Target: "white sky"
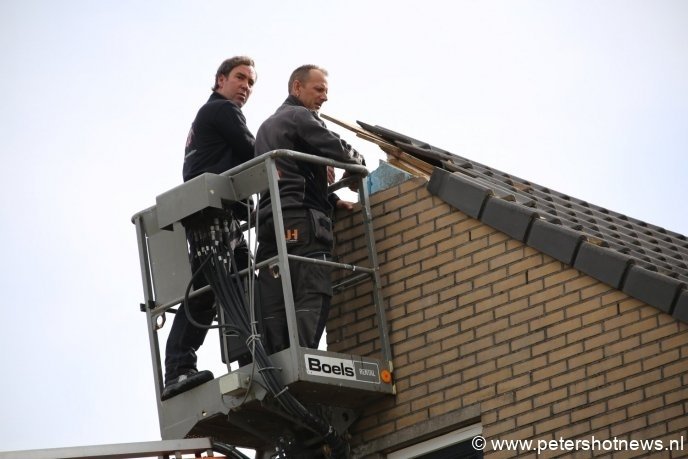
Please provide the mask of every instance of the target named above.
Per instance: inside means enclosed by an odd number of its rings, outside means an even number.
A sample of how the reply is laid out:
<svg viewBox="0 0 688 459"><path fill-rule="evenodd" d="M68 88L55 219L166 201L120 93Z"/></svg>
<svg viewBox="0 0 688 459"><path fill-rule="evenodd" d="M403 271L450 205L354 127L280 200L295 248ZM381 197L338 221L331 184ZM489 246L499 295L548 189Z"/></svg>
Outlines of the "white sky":
<svg viewBox="0 0 688 459"><path fill-rule="evenodd" d="M300 1L66 1L4 0L0 2L0 124L3 179L0 183L0 237L5 255L0 279L2 322L0 337L0 450L157 440L159 433L144 315L137 310L143 297L132 214L154 204L155 196L180 183L184 140L195 113L209 95L215 69L224 58L247 53L255 58L259 79L244 112L253 131L284 101L289 73L299 64L316 63L330 70L330 99L322 111L345 120L381 125L522 178L686 235L688 220L685 210L688 142L688 2L655 0L591 1ZM341 130L367 157L370 168L376 167L379 150ZM204 355L202 350L202 368L215 369L217 355Z"/></svg>

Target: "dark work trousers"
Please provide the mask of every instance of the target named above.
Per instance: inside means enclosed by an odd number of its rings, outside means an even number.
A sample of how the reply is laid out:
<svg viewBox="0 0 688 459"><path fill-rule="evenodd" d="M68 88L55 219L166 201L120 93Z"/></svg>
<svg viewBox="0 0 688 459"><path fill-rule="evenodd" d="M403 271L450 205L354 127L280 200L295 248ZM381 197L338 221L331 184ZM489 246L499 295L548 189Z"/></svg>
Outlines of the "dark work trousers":
<svg viewBox="0 0 688 459"><path fill-rule="evenodd" d="M299 340L299 346L316 349L324 331L332 297L331 268L326 266L290 260L289 265ZM322 212L312 209L289 209L282 212L288 253L310 258L330 260L333 241L331 220ZM276 276L270 267L260 268L258 279L258 299L261 309L264 344L268 353L273 353L289 347L289 340L281 276ZM273 220L270 216L265 222L261 222L258 232L259 247L256 260L261 261L277 255L277 250Z"/></svg>
<svg viewBox="0 0 688 459"><path fill-rule="evenodd" d="M165 381L168 382L182 374L196 368L197 360L196 352L204 342L208 329L197 327L190 322L181 303L176 314L166 343L165 360ZM216 315L215 302L215 297L211 290L189 300L189 311L194 321L204 325L210 325ZM240 271L248 266L248 248L242 233L238 230L240 222L233 218L231 223L232 233L232 241L225 241L232 244L237 267ZM187 228L187 238L189 245L192 274L198 270L202 261L191 255L197 250ZM209 284L201 273L193 280L193 290L197 290Z"/></svg>

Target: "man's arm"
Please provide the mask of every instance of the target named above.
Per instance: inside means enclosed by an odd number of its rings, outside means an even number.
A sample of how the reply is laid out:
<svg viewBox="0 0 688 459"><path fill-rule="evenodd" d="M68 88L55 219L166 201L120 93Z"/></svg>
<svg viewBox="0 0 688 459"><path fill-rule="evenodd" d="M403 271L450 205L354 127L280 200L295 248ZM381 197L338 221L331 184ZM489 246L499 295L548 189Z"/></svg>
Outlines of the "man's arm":
<svg viewBox="0 0 688 459"><path fill-rule="evenodd" d="M300 138L310 147L311 153L315 154L342 162L363 165L365 164L363 157L350 145L335 133L327 129L323 121L307 109L299 110L295 115L296 126Z"/></svg>
<svg viewBox="0 0 688 459"><path fill-rule="evenodd" d="M255 138L246 125L246 119L239 107L230 101L222 103L221 108L216 115L215 123L220 134L232 148L232 154L235 156L234 161L238 164L248 161L254 157L254 152Z"/></svg>

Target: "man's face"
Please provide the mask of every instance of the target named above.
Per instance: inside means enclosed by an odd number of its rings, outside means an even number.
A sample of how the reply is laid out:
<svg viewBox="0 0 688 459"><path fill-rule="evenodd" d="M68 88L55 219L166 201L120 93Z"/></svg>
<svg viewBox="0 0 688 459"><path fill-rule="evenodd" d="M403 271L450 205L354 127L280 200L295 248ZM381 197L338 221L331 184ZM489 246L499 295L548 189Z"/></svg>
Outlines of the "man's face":
<svg viewBox="0 0 688 459"><path fill-rule="evenodd" d="M319 70L311 69L308 78L305 82L294 81L295 95L303 105L310 110L319 111L324 102L328 100L327 94L328 92L328 86L327 77Z"/></svg>
<svg viewBox="0 0 688 459"><path fill-rule="evenodd" d="M252 66L240 65L233 68L227 76L223 75L219 76L217 82L218 87L216 91L227 99L241 107L246 103L252 92L256 79L256 72Z"/></svg>

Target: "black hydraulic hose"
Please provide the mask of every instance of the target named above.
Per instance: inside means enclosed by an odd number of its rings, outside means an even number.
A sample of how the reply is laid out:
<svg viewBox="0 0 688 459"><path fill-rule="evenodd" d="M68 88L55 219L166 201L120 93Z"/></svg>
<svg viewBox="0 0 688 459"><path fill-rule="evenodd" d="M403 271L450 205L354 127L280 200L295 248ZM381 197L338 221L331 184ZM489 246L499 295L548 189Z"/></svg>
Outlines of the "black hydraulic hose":
<svg viewBox="0 0 688 459"><path fill-rule="evenodd" d="M204 240L198 255L205 251L207 254L198 271L203 273L217 299L219 304L225 312L233 329L237 331L242 339L253 342L252 356L268 390L283 409L291 416L301 419L308 428L322 437L331 448L335 457L348 457L348 444L327 421L312 413L292 395L284 385L278 372L264 348L260 337L253 334L247 312L244 287L238 271L232 247L223 243L223 236L229 237L226 223L224 234L220 229L217 219L210 231L209 240L202 235L198 238Z"/></svg>
<svg viewBox="0 0 688 459"><path fill-rule="evenodd" d="M236 327L230 324L220 325L210 325L202 324L198 322L194 319L190 310L189 303L189 299L190 291L194 281L202 271L203 267L211 260L211 256L209 254L202 263L198 270L192 274L191 279L187 285L184 296L183 303L184 313L186 314L187 318L192 325L199 328L211 329L220 328L227 328L232 330L237 331Z"/></svg>
<svg viewBox="0 0 688 459"><path fill-rule="evenodd" d="M251 459L242 453L233 446L222 443L217 441L213 441L212 446L213 451L224 454L226 457L234 459Z"/></svg>

